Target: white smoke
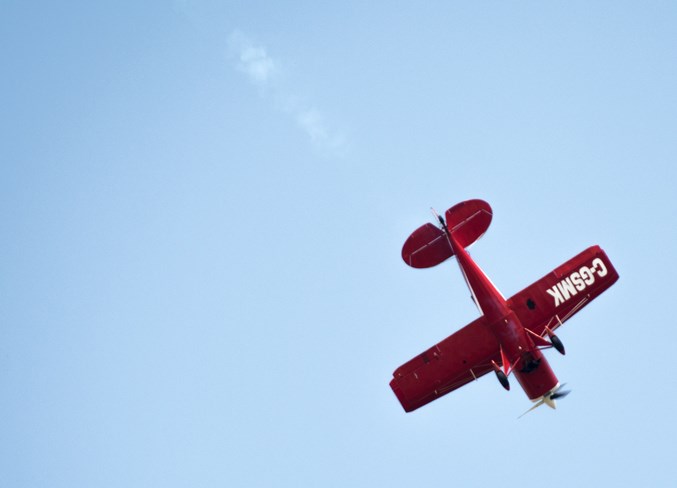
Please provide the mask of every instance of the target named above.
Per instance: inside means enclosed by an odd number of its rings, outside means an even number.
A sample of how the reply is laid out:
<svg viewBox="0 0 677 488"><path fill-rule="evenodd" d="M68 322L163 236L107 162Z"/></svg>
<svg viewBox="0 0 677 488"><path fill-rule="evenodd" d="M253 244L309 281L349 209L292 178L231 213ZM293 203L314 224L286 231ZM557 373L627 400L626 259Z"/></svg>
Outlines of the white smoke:
<svg viewBox="0 0 677 488"><path fill-rule="evenodd" d="M262 96L271 98L276 107L286 114L290 115L297 125L307 136L314 147L324 153L330 152L335 153L345 148L346 142L343 135L330 129L326 123L322 114L316 107L308 103L302 102L302 98L292 91L284 87L281 78L282 71L280 62L272 58L265 47L254 43L240 31L234 31L229 37L228 45L231 56L236 58L235 68L246 75L250 82L258 88Z"/></svg>

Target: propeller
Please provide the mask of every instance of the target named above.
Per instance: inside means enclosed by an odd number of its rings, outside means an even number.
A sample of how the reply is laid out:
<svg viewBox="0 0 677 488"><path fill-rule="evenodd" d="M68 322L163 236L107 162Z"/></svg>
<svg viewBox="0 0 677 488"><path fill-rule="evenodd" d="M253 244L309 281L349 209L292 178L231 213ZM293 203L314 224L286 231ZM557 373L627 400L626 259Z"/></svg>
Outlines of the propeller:
<svg viewBox="0 0 677 488"><path fill-rule="evenodd" d="M557 399L566 397L572 390L561 390L567 384L565 383L558 386L554 389L545 395L528 410L518 417L518 419L522 417L533 410L544 404L548 406L553 409L556 409L556 401Z"/></svg>
<svg viewBox="0 0 677 488"><path fill-rule="evenodd" d="M563 391L558 391L550 395L550 399L553 400L566 397L570 392L571 394L571 390L565 390Z"/></svg>

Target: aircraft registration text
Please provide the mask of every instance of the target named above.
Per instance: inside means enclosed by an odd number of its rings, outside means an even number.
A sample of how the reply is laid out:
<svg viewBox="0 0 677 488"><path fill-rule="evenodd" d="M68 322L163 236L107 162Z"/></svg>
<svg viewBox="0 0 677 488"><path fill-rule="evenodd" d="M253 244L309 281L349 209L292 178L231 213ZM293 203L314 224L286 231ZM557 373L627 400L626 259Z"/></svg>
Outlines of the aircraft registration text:
<svg viewBox="0 0 677 488"><path fill-rule="evenodd" d="M584 290L595 282L596 276L601 278L607 275L608 271L603 261L599 258L594 258L590 266L583 266L578 271L571 273L568 277L561 281L551 288L546 290L555 300L555 306L558 306Z"/></svg>

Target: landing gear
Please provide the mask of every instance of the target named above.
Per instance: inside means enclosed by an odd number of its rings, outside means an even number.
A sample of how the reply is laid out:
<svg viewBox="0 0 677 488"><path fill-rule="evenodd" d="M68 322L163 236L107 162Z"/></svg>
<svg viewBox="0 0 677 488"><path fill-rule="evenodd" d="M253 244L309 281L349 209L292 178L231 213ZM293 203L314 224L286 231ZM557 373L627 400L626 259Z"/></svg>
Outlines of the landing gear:
<svg viewBox="0 0 677 488"><path fill-rule="evenodd" d="M510 390L510 386L508 378L502 370L495 370L496 375L498 380L505 390L509 391Z"/></svg>
<svg viewBox="0 0 677 488"><path fill-rule="evenodd" d="M561 341L556 335L552 334L550 337L550 340L553 346L560 354L565 355L565 349L562 342Z"/></svg>
<svg viewBox="0 0 677 488"><path fill-rule="evenodd" d="M554 333L549 327L545 327L545 331L547 334L551 344L560 354L565 355L565 349L561 341Z"/></svg>

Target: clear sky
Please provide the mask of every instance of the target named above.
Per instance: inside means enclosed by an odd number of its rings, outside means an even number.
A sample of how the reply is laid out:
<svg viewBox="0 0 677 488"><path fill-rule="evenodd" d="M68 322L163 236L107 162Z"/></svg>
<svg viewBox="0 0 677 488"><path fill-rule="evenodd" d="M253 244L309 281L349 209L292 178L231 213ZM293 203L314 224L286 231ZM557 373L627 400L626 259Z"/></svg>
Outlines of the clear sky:
<svg viewBox="0 0 677 488"><path fill-rule="evenodd" d="M0 5L0 487L226 487L593 486L677 486L674 446L677 437L674 298L677 195L677 3L665 1L449 2L224 2L205 0L122 2L38 2L8 0ZM546 353L557 376L574 391L553 411L543 407L517 421L531 403L518 387L507 394L490 375L411 414L405 414L388 386L393 369L478 316L455 262L427 270L409 269L400 258L401 245L415 228L431 219L429 206L441 211L467 198L485 198L495 210L492 227L471 253L506 297L512 295L591 244L601 244L620 273L620 281L560 330L568 355Z"/></svg>

